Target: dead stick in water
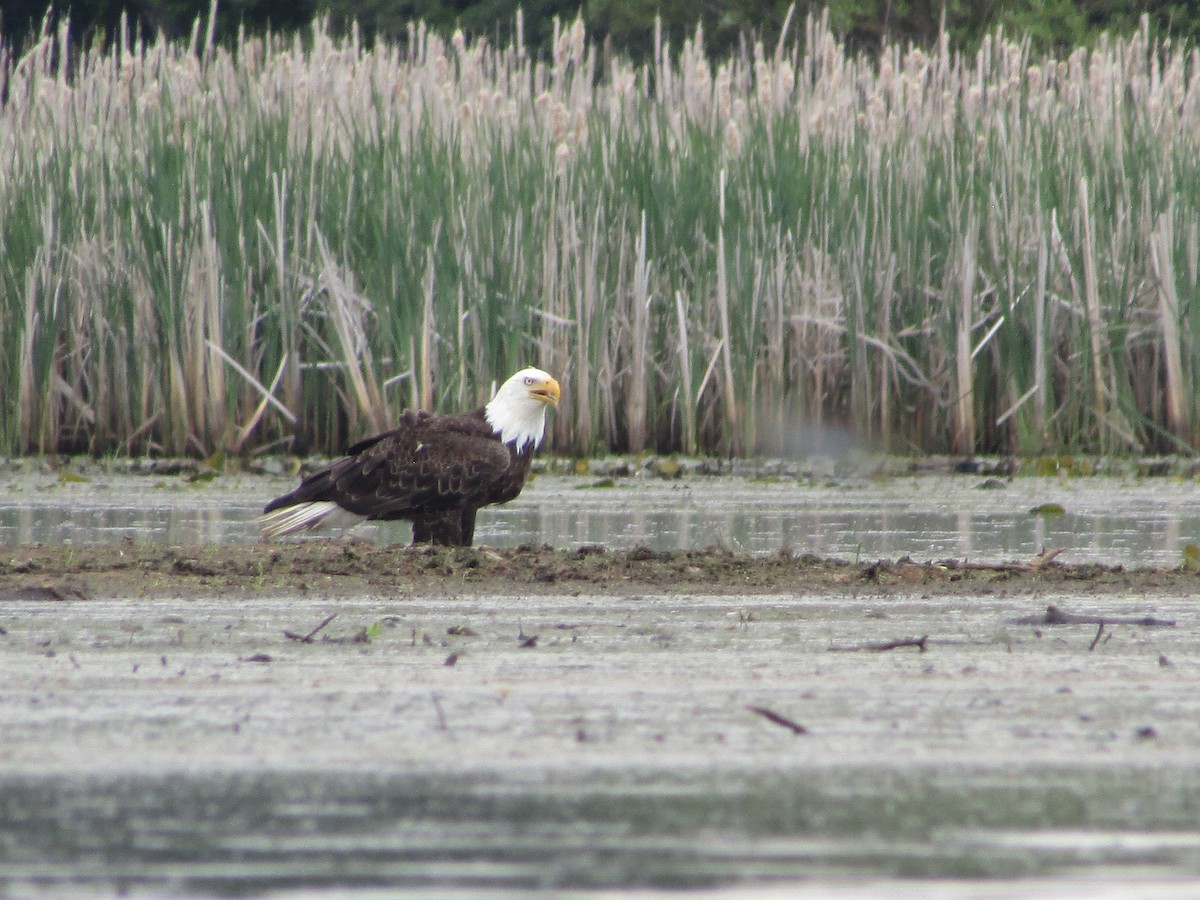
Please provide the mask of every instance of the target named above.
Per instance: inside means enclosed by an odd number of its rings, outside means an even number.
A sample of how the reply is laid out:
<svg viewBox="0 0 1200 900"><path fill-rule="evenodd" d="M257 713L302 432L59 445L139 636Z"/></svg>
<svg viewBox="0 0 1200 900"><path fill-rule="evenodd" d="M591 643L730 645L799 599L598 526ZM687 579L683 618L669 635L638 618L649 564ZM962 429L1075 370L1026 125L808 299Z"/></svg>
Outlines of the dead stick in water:
<svg viewBox="0 0 1200 900"><path fill-rule="evenodd" d="M1076 624L1099 625L1131 625L1149 627L1174 627L1177 623L1173 620L1158 619L1152 616L1138 617L1120 617L1071 614L1063 611L1053 604L1049 604L1044 616L1030 616L1014 619L1012 624L1045 625L1069 625Z"/></svg>
<svg viewBox="0 0 1200 900"><path fill-rule="evenodd" d="M859 645L832 646L828 648L828 652L858 652L862 651L883 652L906 647L916 647L922 653L926 652L927 647L928 635L924 635L919 638L906 638L880 643L871 643Z"/></svg>
<svg viewBox="0 0 1200 900"><path fill-rule="evenodd" d="M1099 642L1105 628L1105 623L1101 622L1098 627L1096 634L1088 648L1091 653L1095 648Z"/></svg>
<svg viewBox="0 0 1200 900"><path fill-rule="evenodd" d="M799 735L808 733L808 729L804 726L775 712L768 708L752 705L748 705L746 708L751 711L782 727L789 729L795 734Z"/></svg>

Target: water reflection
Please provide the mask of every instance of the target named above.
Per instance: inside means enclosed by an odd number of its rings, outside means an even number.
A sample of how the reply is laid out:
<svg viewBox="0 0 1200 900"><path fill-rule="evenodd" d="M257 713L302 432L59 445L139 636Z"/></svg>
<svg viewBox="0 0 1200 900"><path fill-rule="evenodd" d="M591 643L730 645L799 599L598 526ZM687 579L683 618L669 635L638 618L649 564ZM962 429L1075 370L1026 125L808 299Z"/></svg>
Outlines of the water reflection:
<svg viewBox="0 0 1200 900"><path fill-rule="evenodd" d="M150 540L168 543L209 543L242 542L252 537L250 512L236 507L230 508L126 507L69 509L60 507L24 506L20 507L0 507L0 542L11 544L34 543L106 543L124 540Z"/></svg>
<svg viewBox="0 0 1200 900"><path fill-rule="evenodd" d="M1003 878L1076 872L1084 866L1097 877L1135 871L1193 877L1200 871L1200 837L1184 803L1161 803L1153 780L1114 771L1031 772L1029 784L1001 790L972 784L971 773L917 771L900 775L867 770L825 771L819 786L808 776L693 772L613 779L597 774L584 781L500 785L470 776L440 777L306 773L304 778L275 774L163 778L133 777L86 783L75 779L9 779L0 813L8 850L0 884L22 894L74 885L125 895L129 892L227 896L294 890L546 890L762 886L817 878ZM1126 818L1114 828L1111 814L1071 800L1099 777ZM1183 771L1173 789L1195 801L1195 778Z"/></svg>
<svg viewBox="0 0 1200 900"><path fill-rule="evenodd" d="M721 546L762 554L783 549L849 559L912 557L919 560L945 558L990 560L1031 557L1046 547L1068 547L1067 561L1131 565L1178 566L1184 545L1200 539L1200 490L1194 482L1091 478L1065 484L1049 479L1018 479L999 491L979 491L979 479L969 476L926 476L882 482L863 481L814 486L789 481L762 483L733 478L693 478L676 482L629 479L603 490L584 478L541 477L514 503L481 513L476 541L500 547L534 542L569 548L593 543L620 548L643 544L663 551ZM156 490L137 477L95 485L63 485L56 490L7 492L0 504L0 543L100 543L126 539L184 543L248 542L258 539L253 520L264 502L288 484L271 480L213 484L186 490ZM359 534L382 543L407 542L410 532L404 523L360 526ZM1029 514L1031 507L1049 502L1062 504L1067 513L1052 519Z"/></svg>
<svg viewBox="0 0 1200 900"><path fill-rule="evenodd" d="M840 512L835 510L776 511L764 510L730 511L707 517L688 511L633 515L582 513L576 516L542 509L519 509L500 516L485 533L490 542L501 545L518 544L536 533L542 542L560 547L591 543L619 546L645 544L658 549L697 549L716 545L761 553L785 549L856 560L909 556L921 560L945 558L991 560L1034 556L1045 547L1069 547L1072 560L1131 565L1178 565L1183 545L1200 533L1200 520L1158 520L1134 514L1122 517L1092 516L1048 521L1022 513L1014 515L887 511Z"/></svg>

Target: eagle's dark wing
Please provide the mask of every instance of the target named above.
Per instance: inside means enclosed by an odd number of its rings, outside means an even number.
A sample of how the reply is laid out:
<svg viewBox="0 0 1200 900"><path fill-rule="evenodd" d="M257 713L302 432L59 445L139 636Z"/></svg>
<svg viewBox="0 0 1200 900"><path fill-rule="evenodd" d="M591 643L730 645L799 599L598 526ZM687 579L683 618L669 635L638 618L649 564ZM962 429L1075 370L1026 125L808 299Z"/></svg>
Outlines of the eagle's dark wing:
<svg viewBox="0 0 1200 900"><path fill-rule="evenodd" d="M495 483L504 478L512 462L508 448L497 439L480 415L444 416L406 415L395 429L353 446L348 454L306 478L293 493L271 504L276 507L311 501L334 501L345 510L374 519L412 518L483 505L494 492Z"/></svg>

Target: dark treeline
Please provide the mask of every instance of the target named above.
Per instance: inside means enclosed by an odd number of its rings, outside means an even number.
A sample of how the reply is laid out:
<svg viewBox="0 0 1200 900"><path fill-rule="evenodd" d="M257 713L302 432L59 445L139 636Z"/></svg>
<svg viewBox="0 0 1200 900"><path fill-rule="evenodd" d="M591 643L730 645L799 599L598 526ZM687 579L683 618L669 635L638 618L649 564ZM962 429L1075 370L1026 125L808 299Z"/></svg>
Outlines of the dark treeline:
<svg viewBox="0 0 1200 900"><path fill-rule="evenodd" d="M571 20L581 14L593 38L614 50L643 59L652 50L656 17L660 17L666 38L676 47L700 25L704 27L705 45L715 57L724 56L746 36L777 36L792 4L789 0L660 0L523 0L225 0L219 3L215 30L219 40L228 40L242 28L288 32L305 27L316 16L328 16L335 32L347 29L355 20L368 39L378 36L403 41L409 23L418 19L446 33L455 28L504 43L511 39L518 8L523 10L525 45L542 52L551 38L554 19ZM1091 43L1104 31L1123 33L1134 30L1141 15L1147 15L1156 34L1195 42L1200 36L1200 6L1189 0L911 0L831 0L827 3L801 1L794 4L796 21L803 21L807 14L828 8L832 28L852 50L870 53L886 42L929 44L937 37L943 21L955 45L970 50L988 33L1001 26L1010 35L1028 35L1035 50L1058 51ZM123 14L132 28L149 37L160 31L173 39L189 36L197 17L208 17L209 0L72 0L53 4L44 0L6 0L0 7L0 29L10 46L22 47L46 20L69 14L75 36L85 44L117 34Z"/></svg>

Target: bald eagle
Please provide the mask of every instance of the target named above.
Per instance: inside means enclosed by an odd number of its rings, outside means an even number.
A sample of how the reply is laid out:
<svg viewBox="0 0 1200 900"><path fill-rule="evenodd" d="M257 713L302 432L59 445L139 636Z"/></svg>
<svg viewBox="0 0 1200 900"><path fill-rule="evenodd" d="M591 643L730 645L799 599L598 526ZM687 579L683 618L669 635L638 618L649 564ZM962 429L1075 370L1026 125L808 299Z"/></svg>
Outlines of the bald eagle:
<svg viewBox="0 0 1200 900"><path fill-rule="evenodd" d="M348 527L362 520L410 520L413 525L413 544L472 545L477 510L482 506L506 502L518 496L529 473L534 452L543 440L547 407L558 404L561 388L555 379L538 368L524 368L504 382L489 403L470 412L451 416L407 411L394 429L353 445L346 454L308 477L293 491L268 503L258 521L264 538L296 534L331 526Z"/></svg>

